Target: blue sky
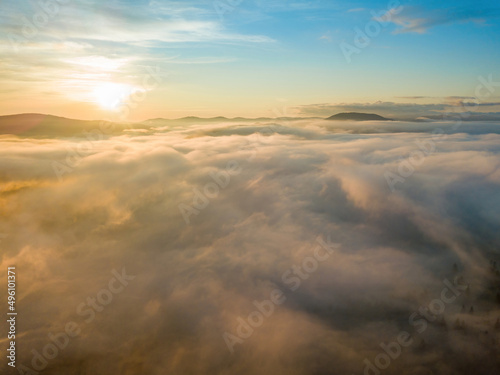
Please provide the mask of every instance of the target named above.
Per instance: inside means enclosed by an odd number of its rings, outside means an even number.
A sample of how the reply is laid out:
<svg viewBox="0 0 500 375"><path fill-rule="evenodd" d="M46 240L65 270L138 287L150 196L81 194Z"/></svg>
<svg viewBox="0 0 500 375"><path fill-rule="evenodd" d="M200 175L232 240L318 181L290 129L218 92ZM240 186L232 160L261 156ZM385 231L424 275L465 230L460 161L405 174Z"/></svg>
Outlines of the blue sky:
<svg viewBox="0 0 500 375"><path fill-rule="evenodd" d="M15 3L0 3L0 73L2 81L0 114L39 112L81 118L112 118L123 103L129 101L131 93L139 91L147 95L129 112L130 121L156 117L207 116L262 116L314 114L314 107L329 104L335 111L345 105L371 106L379 102L421 106L424 115L427 105L454 103L452 97L472 97L480 76L492 75L500 82L500 7L496 1L342 1L244 0L232 7L238 0L202 1L143 1L45 0L47 7L43 11L39 2L22 0ZM161 78L153 89L140 86L150 67L160 72ZM355 44L356 30L367 31L373 30L361 49ZM40 23L35 29L23 26L26 21ZM356 50L346 58L345 46ZM377 22L372 12L386 17ZM489 100L498 101L499 94L495 93ZM490 111L500 112L498 107L490 106Z"/></svg>

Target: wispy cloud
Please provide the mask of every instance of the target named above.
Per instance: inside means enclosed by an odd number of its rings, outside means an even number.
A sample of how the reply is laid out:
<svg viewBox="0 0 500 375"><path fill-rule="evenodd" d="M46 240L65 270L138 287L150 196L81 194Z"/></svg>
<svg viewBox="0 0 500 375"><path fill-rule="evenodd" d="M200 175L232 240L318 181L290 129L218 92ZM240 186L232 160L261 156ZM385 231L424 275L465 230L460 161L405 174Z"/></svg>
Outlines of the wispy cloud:
<svg viewBox="0 0 500 375"><path fill-rule="evenodd" d="M352 8L354 9L350 9L347 11L348 13L357 12L365 11L367 9L363 8Z"/></svg>
<svg viewBox="0 0 500 375"><path fill-rule="evenodd" d="M340 112L373 112L386 117L404 120L414 120L421 117L427 117L438 118L448 111L455 112L459 110L463 105L469 103L472 98L466 97L448 97L444 98L434 98L434 103L419 103L413 102L407 103L385 102L380 101L372 103L329 103L315 104L299 106L294 108L298 115L305 116L314 116L327 117ZM500 110L500 102L486 102L478 104L478 107L491 109L484 113L476 113L474 119L482 115L489 115L488 119L494 119L490 116L500 119L500 115L493 113ZM431 97L418 97L406 97L407 99L420 100Z"/></svg>
<svg viewBox="0 0 500 375"><path fill-rule="evenodd" d="M500 8L488 9L468 9L462 8L440 9L428 10L418 7L407 6L398 14L393 16L389 21L400 27L393 33L418 33L422 34L427 32L431 28L442 25L448 25L458 23L466 23L470 22L483 23L488 19L492 18L496 18L500 16Z"/></svg>
<svg viewBox="0 0 500 375"><path fill-rule="evenodd" d="M47 23L37 28L35 33L28 35L23 20L31 20L43 13L39 4L2 4L4 12L0 13L0 78L4 84L2 92L15 86L19 93L9 93L7 101L22 100L29 97L45 97L56 95L76 103L89 94L99 82L114 81L133 86L139 81L145 66L157 65L168 71L167 65L225 64L237 61L238 49L242 51L273 43L274 39L262 34L238 31L229 25L221 23L211 4L198 1L140 2L112 1L103 3L91 0L59 4L56 12L47 19ZM229 48L222 56L212 49L221 46Z"/></svg>

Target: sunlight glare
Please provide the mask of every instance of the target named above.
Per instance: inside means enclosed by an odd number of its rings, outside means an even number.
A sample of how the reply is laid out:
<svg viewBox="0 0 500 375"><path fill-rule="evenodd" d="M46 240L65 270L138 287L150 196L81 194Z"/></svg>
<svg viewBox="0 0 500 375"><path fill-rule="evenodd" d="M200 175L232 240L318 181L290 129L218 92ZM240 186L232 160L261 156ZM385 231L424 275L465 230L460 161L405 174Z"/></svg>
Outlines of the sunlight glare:
<svg viewBox="0 0 500 375"><path fill-rule="evenodd" d="M94 102L104 109L109 110L118 110L123 102L125 102L128 98L135 91L133 87L129 85L107 82L109 83L104 83L95 88L92 94Z"/></svg>

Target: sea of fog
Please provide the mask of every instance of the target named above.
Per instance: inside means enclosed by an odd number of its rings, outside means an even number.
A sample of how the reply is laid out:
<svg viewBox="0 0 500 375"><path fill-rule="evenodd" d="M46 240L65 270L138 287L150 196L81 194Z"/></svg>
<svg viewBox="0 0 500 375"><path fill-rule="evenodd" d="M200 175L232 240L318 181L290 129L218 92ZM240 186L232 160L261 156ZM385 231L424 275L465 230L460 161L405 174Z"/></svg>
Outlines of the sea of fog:
<svg viewBox="0 0 500 375"><path fill-rule="evenodd" d="M68 136L71 120L62 128L52 127L49 134L35 127L24 133L0 135L0 258L2 272L14 264L17 270L17 369L24 374L182 374L266 374L307 375L346 374L493 374L500 366L500 124L493 122L330 122L317 120L193 121L156 121L112 127L96 124ZM7 306L7 294L0 295L0 305ZM10 341L1 334L2 349Z"/></svg>

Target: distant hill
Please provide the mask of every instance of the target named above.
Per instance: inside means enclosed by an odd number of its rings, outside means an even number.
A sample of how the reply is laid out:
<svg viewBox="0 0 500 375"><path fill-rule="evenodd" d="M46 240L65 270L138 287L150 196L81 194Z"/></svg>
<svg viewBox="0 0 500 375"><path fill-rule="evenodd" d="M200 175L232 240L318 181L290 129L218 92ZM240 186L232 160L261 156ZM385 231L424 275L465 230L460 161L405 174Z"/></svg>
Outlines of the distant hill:
<svg viewBox="0 0 500 375"><path fill-rule="evenodd" d="M16 135L20 137L35 138L68 138L75 137L84 138L86 132L99 130L102 123L101 121L90 121L65 118L51 115L31 113L0 116L0 135ZM106 120L106 123L113 126L108 127L107 135L114 135L125 134L133 129L139 132L141 130L148 132L158 128L174 128L197 124L232 123L237 122L243 124L255 124L279 121L293 121L321 119L316 117L286 117L272 118L262 117L253 119L240 117L232 118L220 117L206 118L202 118L190 116L178 119L168 119L158 118L135 123L119 122L111 123ZM390 120L376 114L354 113L340 113L327 119L330 120L371 121L387 121Z"/></svg>
<svg viewBox="0 0 500 375"><path fill-rule="evenodd" d="M27 113L28 114L23 114L0 116L0 134L15 134L21 136L43 137L58 136L70 136L83 131L88 123L87 121L75 120L54 116L41 114Z"/></svg>
<svg viewBox="0 0 500 375"><path fill-rule="evenodd" d="M351 112L349 113L340 113L327 118L327 120L346 121L344 120L359 121L393 121L390 119L388 119L376 114L362 113Z"/></svg>
<svg viewBox="0 0 500 375"><path fill-rule="evenodd" d="M65 118L51 115L32 113L19 114L0 116L0 135L15 135L26 138L68 138L75 137L84 138L87 131L94 132L100 130L101 121L90 121ZM156 128L165 127L173 128L196 124L208 124L230 122L238 122L247 123L275 121L289 121L300 120L304 118L294 118L282 117L277 119L271 118L260 118L256 119L238 118L231 119L224 117L202 118L190 116L178 119L168 119L158 118L135 123L119 122L105 122L110 125L106 132L107 135L116 135L123 134L131 129L139 130L152 131Z"/></svg>
<svg viewBox="0 0 500 375"><path fill-rule="evenodd" d="M160 123L167 123L171 124L176 123L180 124L183 123L189 124L198 123L210 123L233 122L252 122L283 121L289 121L308 120L321 119L317 117L280 117L276 118L270 117L248 118L239 117L231 118L223 117L203 118L191 116L176 119L156 118L147 120L142 122L144 124L153 125L157 125Z"/></svg>
<svg viewBox="0 0 500 375"><path fill-rule="evenodd" d="M0 116L0 135L12 134L21 137L46 138L69 137L86 137L84 132L93 131L100 128L101 121L89 121L72 119L49 115L41 114L28 113L22 114ZM110 134L121 134L126 127L126 124L115 124Z"/></svg>

